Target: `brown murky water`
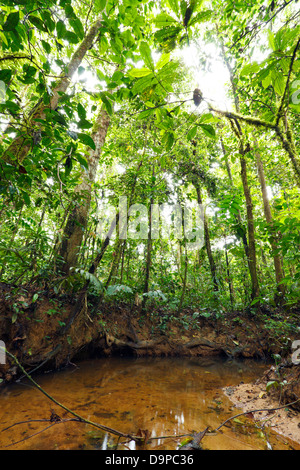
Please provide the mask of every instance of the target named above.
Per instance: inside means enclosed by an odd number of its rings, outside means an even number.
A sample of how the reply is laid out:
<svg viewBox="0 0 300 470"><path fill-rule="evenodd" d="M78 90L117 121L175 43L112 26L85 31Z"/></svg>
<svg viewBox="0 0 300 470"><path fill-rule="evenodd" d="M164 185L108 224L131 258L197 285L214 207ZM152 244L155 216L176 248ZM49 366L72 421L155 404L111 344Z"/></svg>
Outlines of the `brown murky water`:
<svg viewBox="0 0 300 470"><path fill-rule="evenodd" d="M208 426L214 430L229 417L239 412L222 392L222 387L231 386L258 378L268 366L251 360L245 361L199 358L159 358L155 359L133 358L103 358L80 363L78 368L72 368L59 372L34 376L35 380L51 395L66 406L92 421L111 427L125 433L136 434L139 429L151 431L151 437L175 436L203 430ZM115 448L116 438L85 424L71 422L58 424L28 439L32 435L49 426L49 422L33 422L20 424L0 433L0 449L66 449L70 450L85 449L94 449L105 450ZM0 391L0 431L12 424L35 419L49 419L52 410L62 417L70 417L60 408L50 401L25 379L21 383L8 386ZM216 434L206 435L202 442L204 449L248 450L255 449L300 449L299 445L267 429L262 432L261 428L250 420L240 419L223 428ZM146 449L175 450L183 438L172 437L167 439L154 439ZM119 443L119 449L135 449L135 442ZM21 440L18 444L10 445Z"/></svg>

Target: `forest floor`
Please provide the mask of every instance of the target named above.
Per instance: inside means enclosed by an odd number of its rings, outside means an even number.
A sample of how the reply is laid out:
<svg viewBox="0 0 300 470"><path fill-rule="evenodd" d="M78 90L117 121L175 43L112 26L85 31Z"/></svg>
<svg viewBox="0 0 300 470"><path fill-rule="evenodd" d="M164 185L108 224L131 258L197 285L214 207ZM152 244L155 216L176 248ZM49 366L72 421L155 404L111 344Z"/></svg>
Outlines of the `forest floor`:
<svg viewBox="0 0 300 470"><path fill-rule="evenodd" d="M36 292L26 289L16 291L9 286L1 284L0 289L0 340L4 342L8 351L14 355L28 372L59 369L67 366L72 362L97 356L127 355L142 356L220 356L262 359L270 362L277 354L282 365L268 370L258 383L252 384L243 384L225 391L234 403L246 410L277 407L279 402L284 404L294 401L300 397L300 366L291 365L291 342L300 338L297 326L300 308L296 307L288 312L265 307L259 312L244 312L224 313L220 319L213 312L202 315L194 309L186 309L179 313L169 311L161 307L150 306L145 314L140 307L135 304L99 302L84 297L78 310L78 297L66 295L57 296L54 292ZM299 442L300 430L300 401L289 411L281 409L271 415L265 412L258 414L259 418L269 419L278 431ZM11 359L7 357L6 364L0 367L0 382L5 383L16 380L21 373ZM272 381L276 384L266 392L267 384Z"/></svg>

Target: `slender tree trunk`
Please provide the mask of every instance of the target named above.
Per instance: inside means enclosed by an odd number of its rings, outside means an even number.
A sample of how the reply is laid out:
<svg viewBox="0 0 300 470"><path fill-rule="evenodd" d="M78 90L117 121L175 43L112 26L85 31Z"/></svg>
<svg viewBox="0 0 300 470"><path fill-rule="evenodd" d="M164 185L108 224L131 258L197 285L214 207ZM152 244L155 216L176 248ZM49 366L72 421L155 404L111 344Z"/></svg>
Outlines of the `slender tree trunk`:
<svg viewBox="0 0 300 470"><path fill-rule="evenodd" d="M210 238L210 233L207 218L205 212L204 214L204 219L203 221L204 225L204 229L205 245L209 262L212 279L213 283L214 290L216 293L219 289L216 273L216 267L214 259L212 253ZM202 203L203 205L201 193L200 186L198 182L194 177L193 179L193 183L196 190L197 196L197 200L198 204L202 206Z"/></svg>
<svg viewBox="0 0 300 470"><path fill-rule="evenodd" d="M100 263L105 253L108 246L109 246L110 240L114 231L116 227L119 223L120 216L120 212L117 212L116 216L114 221L112 221L111 226L107 235L103 243L100 251L95 258L92 263L89 269L90 273L94 274ZM131 192L129 200L129 207L132 203L132 202L135 190L138 174L143 162L141 161L138 165L134 181L131 190Z"/></svg>
<svg viewBox="0 0 300 470"><path fill-rule="evenodd" d="M226 266L227 276L227 281L229 290L231 307L233 311L234 303L234 293L232 280L231 276L230 269L228 254L226 237L225 235L224 239L225 245L224 243L225 251Z"/></svg>
<svg viewBox="0 0 300 470"><path fill-rule="evenodd" d="M150 199L149 218L148 217L149 225L148 231L147 248L146 267L145 272L145 280L143 292L142 309L142 310L146 310L145 309L147 298L148 297L144 294L148 294L149 290L150 277L150 273L152 262L152 207L154 203L153 192L152 190ZM155 174L154 170L153 166L152 179L154 179Z"/></svg>
<svg viewBox="0 0 300 470"><path fill-rule="evenodd" d="M237 212L236 218L237 222L242 229L242 239L248 265L248 266L250 270L249 263L249 250L247 238L242 222L242 219L241 214L239 209ZM234 187L234 183L227 155L222 137L221 138L221 144L222 150L225 160L226 168L230 182L230 183L233 189Z"/></svg>
<svg viewBox="0 0 300 470"><path fill-rule="evenodd" d="M252 284L252 299L259 297L260 292L258 279L257 272L257 266L256 249L255 238L254 221L252 201L250 189L248 184L247 171L247 165L246 161L245 156L240 157L241 171L241 175L244 191L246 201L247 217L248 232L249 248L249 265L250 273ZM242 150L240 152L241 154Z"/></svg>
<svg viewBox="0 0 300 470"><path fill-rule="evenodd" d="M13 164L16 160L20 164L28 154L33 144L33 129L41 128L41 123L36 120L45 119L45 108L56 110L61 95L66 91L74 74L78 68L87 52L92 46L101 26L101 19L99 18L92 26L87 34L73 55L67 67L67 71L64 75L54 87L51 96L49 105L45 106L42 100L32 109L29 117L24 124L24 128L28 130L25 135L20 135L15 138L4 153L2 158L6 161Z"/></svg>
<svg viewBox="0 0 300 470"><path fill-rule="evenodd" d="M69 274L70 268L76 266L78 256L85 229L86 229L91 199L91 186L96 177L102 147L104 143L110 122L110 118L107 112L101 108L93 128L92 137L95 143L95 150L91 149L87 157L89 167L87 172L82 172L82 182L76 187L75 191L80 198L69 215L64 231L60 248L59 254L63 261L62 266L62 270L65 275Z"/></svg>
<svg viewBox="0 0 300 470"><path fill-rule="evenodd" d="M125 257L126 249L126 240L124 240L122 247L121 264L120 280L120 284L124 283L123 282L124 270Z"/></svg>
<svg viewBox="0 0 300 470"><path fill-rule="evenodd" d="M116 275L120 263L123 245L123 240L117 240L116 248L115 249L114 256L109 275L105 284L105 289L107 289L111 282L111 281Z"/></svg>
<svg viewBox="0 0 300 470"><path fill-rule="evenodd" d="M237 119L230 119L231 126L235 134L239 140L240 148L239 150L240 156L241 176L246 203L247 215L248 237L248 263L252 285L252 291L251 293L252 299L259 297L260 292L257 271L256 247L255 240L254 219L251 192L248 184L246 154L249 152L249 145L245 145L243 141L244 139L241 127ZM240 114L240 107L238 91L236 87L235 78L231 65L228 60L225 50L222 38L219 36L222 51L223 59L230 75L230 79L236 112Z"/></svg>
<svg viewBox="0 0 300 470"><path fill-rule="evenodd" d="M182 291L178 308L178 313L180 313L184 301L187 283L188 264L188 257L187 252L186 243L185 241L185 246L184 267L183 283L182 287Z"/></svg>
<svg viewBox="0 0 300 470"><path fill-rule="evenodd" d="M277 288L277 295L275 299L277 301L281 301L285 294L285 287L282 281L284 277L283 268L282 257L276 252L278 251L277 236L274 231L273 220L271 209L267 192L267 188L264 171L263 163L261 159L261 156L258 150L258 144L255 138L255 152L257 169L262 193L264 212L266 220L269 226L270 234L271 232L270 242L272 249L274 264L276 280Z"/></svg>
<svg viewBox="0 0 300 470"><path fill-rule="evenodd" d="M280 123L276 126L275 131L279 141L281 142L282 146L287 153L291 161L293 168L297 185L300 187L300 165L298 153L295 144L292 131L287 117L286 116L286 121L284 124L286 128Z"/></svg>

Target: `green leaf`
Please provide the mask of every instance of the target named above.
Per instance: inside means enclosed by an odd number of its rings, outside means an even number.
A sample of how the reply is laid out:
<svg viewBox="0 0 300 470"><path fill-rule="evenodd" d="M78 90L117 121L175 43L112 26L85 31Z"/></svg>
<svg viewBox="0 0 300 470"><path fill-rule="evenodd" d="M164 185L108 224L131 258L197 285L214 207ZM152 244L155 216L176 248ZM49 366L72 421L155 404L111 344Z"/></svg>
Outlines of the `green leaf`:
<svg viewBox="0 0 300 470"><path fill-rule="evenodd" d="M179 5L178 0L167 0L167 2L171 10L178 16L179 14Z"/></svg>
<svg viewBox="0 0 300 470"><path fill-rule="evenodd" d="M55 23L53 20L49 11L44 10L40 13L42 20L43 20L45 25L51 33L52 32L53 32L55 28Z"/></svg>
<svg viewBox="0 0 300 470"><path fill-rule="evenodd" d="M143 111L139 113L137 119L140 120L144 119L152 115L155 111L153 108L151 109L150 109Z"/></svg>
<svg viewBox="0 0 300 470"><path fill-rule="evenodd" d="M170 151L173 146L175 140L173 132L169 132L167 133L166 133L163 139L163 140L165 143L165 149L167 152Z"/></svg>
<svg viewBox="0 0 300 470"><path fill-rule="evenodd" d="M104 9L106 5L106 0L95 0L94 7L95 7L95 11L98 13L104 10Z"/></svg>
<svg viewBox="0 0 300 470"><path fill-rule="evenodd" d="M269 381L266 386L266 392L269 393L269 392L272 387L277 388L278 388L279 385L277 381Z"/></svg>
<svg viewBox="0 0 300 470"><path fill-rule="evenodd" d="M273 75L269 74L262 80L262 84L264 88L265 89L269 87L272 81L272 76Z"/></svg>
<svg viewBox="0 0 300 470"><path fill-rule="evenodd" d="M80 39L75 33L70 31L66 31L64 35L64 39L68 41L71 44L77 44L80 40Z"/></svg>
<svg viewBox="0 0 300 470"><path fill-rule="evenodd" d="M23 190L21 190L22 195L25 203L27 206L30 206L31 203L30 198L27 192Z"/></svg>
<svg viewBox="0 0 300 470"><path fill-rule="evenodd" d="M268 40L270 48L274 51L276 50L275 40L274 33L270 30L268 30Z"/></svg>
<svg viewBox="0 0 300 470"><path fill-rule="evenodd" d="M44 49L47 54L50 54L51 50L51 47L49 43L43 40L41 40L42 45Z"/></svg>
<svg viewBox="0 0 300 470"><path fill-rule="evenodd" d="M216 133L214 127L208 124L199 124L199 127L201 127L204 133L209 137L213 139L217 138L216 137Z"/></svg>
<svg viewBox="0 0 300 470"><path fill-rule="evenodd" d="M188 26L191 26L195 24L204 22L208 21L211 17L213 13L213 11L211 10L206 10L201 12L196 15L189 21Z"/></svg>
<svg viewBox="0 0 300 470"><path fill-rule="evenodd" d="M33 303L36 302L37 298L38 300L39 294L35 293L33 296L32 301Z"/></svg>
<svg viewBox="0 0 300 470"><path fill-rule="evenodd" d="M157 63L155 68L158 70L165 66L170 60L170 53L165 53L167 54L162 54L160 58Z"/></svg>
<svg viewBox="0 0 300 470"><path fill-rule="evenodd" d="M161 28L160 29L178 22L176 19L169 15L165 13L161 13L154 19L155 25L157 28Z"/></svg>
<svg viewBox="0 0 300 470"><path fill-rule="evenodd" d="M154 66L152 57L151 50L147 42L141 42L139 50L141 55L147 67L152 70L154 69Z"/></svg>
<svg viewBox="0 0 300 470"><path fill-rule="evenodd" d="M1 70L0 71L0 80L6 83L8 83L10 81L12 74L12 70L8 69L3 69Z"/></svg>
<svg viewBox="0 0 300 470"><path fill-rule="evenodd" d="M259 64L258 64L255 62L253 62L253 63L245 65L241 71L240 74L241 77L253 74L258 72L260 68Z"/></svg>
<svg viewBox="0 0 300 470"><path fill-rule="evenodd" d="M62 39L65 37L66 31L67 33L66 27L63 21L61 20L59 20L56 24L57 37L60 39Z"/></svg>
<svg viewBox="0 0 300 470"><path fill-rule="evenodd" d="M34 15L29 15L28 18L29 21L38 29L44 32L47 32L48 30L43 21L38 17Z"/></svg>
<svg viewBox="0 0 300 470"><path fill-rule="evenodd" d="M152 71L145 67L144 68L136 69L136 68L129 71L129 75L134 78L140 78L148 75L152 73Z"/></svg>
<svg viewBox="0 0 300 470"><path fill-rule="evenodd" d="M87 160L86 159L86 158L81 155L82 154L77 153L74 155L75 157L82 167L84 167L87 171L89 167Z"/></svg>
<svg viewBox="0 0 300 470"><path fill-rule="evenodd" d="M285 86L285 80L283 75L281 72L273 71L272 74L272 84L275 91L279 96L282 96L284 94Z"/></svg>
<svg viewBox="0 0 300 470"><path fill-rule="evenodd" d="M77 112L80 119L85 119L86 117L86 111L84 107L83 107L81 103L78 103L77 106Z"/></svg>
<svg viewBox="0 0 300 470"><path fill-rule="evenodd" d="M82 24L79 18L75 17L77 18L71 18L69 21L69 22L73 29L76 35L81 39L85 38L84 37L84 29Z"/></svg>
<svg viewBox="0 0 300 470"><path fill-rule="evenodd" d="M11 31L15 30L19 22L19 11L17 11L9 14L5 22L2 27L3 31Z"/></svg>
<svg viewBox="0 0 300 470"><path fill-rule="evenodd" d="M109 115L112 116L113 113L113 109L111 101L109 100L105 94L106 93L100 93L101 99Z"/></svg>
<svg viewBox="0 0 300 470"><path fill-rule="evenodd" d="M91 136L87 134L82 133L78 133L77 135L79 140L85 145L89 146L90 147L94 150L96 149L95 143Z"/></svg>
<svg viewBox="0 0 300 470"><path fill-rule="evenodd" d="M187 139L190 140L194 138L197 132L197 126L196 126L192 128L191 128L187 134Z"/></svg>
<svg viewBox="0 0 300 470"><path fill-rule="evenodd" d="M77 124L80 129L88 129L92 127L92 123L91 123L87 120L84 118L82 119L80 119L80 120Z"/></svg>

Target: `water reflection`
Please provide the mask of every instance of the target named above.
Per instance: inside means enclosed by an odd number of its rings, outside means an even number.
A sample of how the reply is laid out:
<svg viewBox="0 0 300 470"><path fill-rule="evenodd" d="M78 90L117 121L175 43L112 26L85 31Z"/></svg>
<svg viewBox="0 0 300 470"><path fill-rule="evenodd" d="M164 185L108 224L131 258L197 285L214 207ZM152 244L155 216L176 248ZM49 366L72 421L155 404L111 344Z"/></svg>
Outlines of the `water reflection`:
<svg viewBox="0 0 300 470"><path fill-rule="evenodd" d="M147 449L176 449L181 439L175 437L192 432L198 432L210 426L213 430L229 417L237 412L222 391L222 387L257 379L268 365L253 360L245 361L204 358L136 358L105 358L80 363L79 367L35 377L38 383L57 400L84 417L128 434L135 434L140 430L149 430L153 439ZM69 422L52 428L13 447L20 449L94 449L105 450L115 448L117 441L114 436L100 432L84 424ZM0 396L0 420L3 428L17 422L32 419L50 418L52 408L60 417L67 417L66 413L48 400L38 391L25 381L4 389ZM266 449L269 441L252 425L247 427L237 425L222 429L217 436L205 436L203 446L210 449ZM32 423L14 427L0 435L0 449L13 442L25 438L43 427ZM135 442L120 441L118 449L135 449ZM276 436L271 437L272 445L278 448L287 448ZM168 439L162 439L166 436L175 436Z"/></svg>

